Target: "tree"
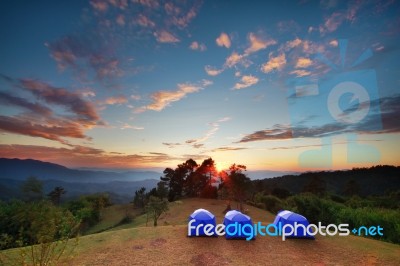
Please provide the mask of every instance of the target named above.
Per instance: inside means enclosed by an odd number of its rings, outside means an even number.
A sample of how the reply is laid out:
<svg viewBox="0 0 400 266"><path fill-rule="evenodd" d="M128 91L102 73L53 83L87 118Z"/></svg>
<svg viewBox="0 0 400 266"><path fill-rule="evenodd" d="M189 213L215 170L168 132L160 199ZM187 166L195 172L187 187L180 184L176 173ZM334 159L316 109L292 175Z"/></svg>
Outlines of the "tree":
<svg viewBox="0 0 400 266"><path fill-rule="evenodd" d="M153 220L153 225L156 226L157 226L157 222L159 218L162 214L168 210L168 202L157 197L152 196L149 198L149 202L147 204L145 209L148 216L150 216Z"/></svg>
<svg viewBox="0 0 400 266"><path fill-rule="evenodd" d="M228 190L235 200L239 202L240 206L240 210L243 211L243 201L245 200L247 192L251 186L251 182L249 178L242 172L247 170L245 165L238 165L234 164L229 167L228 173L223 174L224 178L222 187L224 187Z"/></svg>
<svg viewBox="0 0 400 266"><path fill-rule="evenodd" d="M168 189L166 185L166 182L162 181L161 181L157 183L157 193L159 198L163 200L165 198L168 196Z"/></svg>
<svg viewBox="0 0 400 266"><path fill-rule="evenodd" d="M58 206L60 204L61 196L62 195L66 193L66 192L63 187L56 186L48 195L47 195L53 203L53 204Z"/></svg>
<svg viewBox="0 0 400 266"><path fill-rule="evenodd" d="M198 194L202 197L206 197L208 198L217 196L217 192L215 187L212 186L215 182L218 176L218 172L216 169L214 160L211 158L205 159L196 171L196 186L197 184L196 190Z"/></svg>
<svg viewBox="0 0 400 266"><path fill-rule="evenodd" d="M43 198L43 184L40 180L33 176L30 176L23 182L21 186L21 190L26 201L35 201L39 200Z"/></svg>
<svg viewBox="0 0 400 266"><path fill-rule="evenodd" d="M145 206L146 196L146 192L145 194L146 189L147 188L143 187L138 190L135 191L135 195L133 201L134 206L137 208L143 208Z"/></svg>

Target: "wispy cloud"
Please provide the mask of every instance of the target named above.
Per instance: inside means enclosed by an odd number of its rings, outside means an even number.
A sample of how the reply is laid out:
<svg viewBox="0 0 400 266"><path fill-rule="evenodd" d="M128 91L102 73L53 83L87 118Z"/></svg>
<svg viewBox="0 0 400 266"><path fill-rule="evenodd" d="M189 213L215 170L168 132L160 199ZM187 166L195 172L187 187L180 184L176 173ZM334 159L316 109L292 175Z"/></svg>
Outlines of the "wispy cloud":
<svg viewBox="0 0 400 266"><path fill-rule="evenodd" d="M234 89L238 90L241 89L246 88L253 85L258 83L259 79L257 77L250 75L245 75L241 77L241 82L236 83L234 87Z"/></svg>
<svg viewBox="0 0 400 266"><path fill-rule="evenodd" d="M379 134L396 133L400 132L400 122L398 118L400 114L400 95L395 95L393 96L371 101L369 104L371 106L380 105L381 112L368 115L364 120L356 124L345 124L340 122L320 125L318 126L308 127L301 125L294 125L290 126L286 125L275 125L271 128L257 131L246 135L238 142L241 143L268 140L281 140L295 138L318 138L345 133L372 134ZM376 125L382 123L382 129L376 129ZM367 105L360 103L361 108L362 107ZM352 110L356 107L351 107L348 111ZM296 132L295 136L291 133Z"/></svg>
<svg viewBox="0 0 400 266"><path fill-rule="evenodd" d="M229 67L229 68L234 66L240 62L244 57L244 56L237 53L238 52L234 52L229 56L227 57L225 62L224 66Z"/></svg>
<svg viewBox="0 0 400 266"><path fill-rule="evenodd" d="M54 87L42 81L26 79L15 79L8 77L5 79L1 76L6 82L22 91L28 92L34 96L38 102L32 102L4 92L0 93L0 100L5 104L18 108L32 112L24 112L11 116L0 115L0 130L7 132L35 137L39 137L60 142L64 144L71 145L64 139L67 137L72 138L91 139L85 135L84 131L97 125L104 125L99 116L93 104L83 98L81 94L77 92L71 92L64 88L60 88ZM55 110L59 111L60 107L63 112L59 115ZM50 110L50 106L56 107ZM49 105L47 107L43 102Z"/></svg>
<svg viewBox="0 0 400 266"><path fill-rule="evenodd" d="M202 84L189 84L191 83L178 84L177 90L171 91L157 91L151 95L152 103L146 106L141 107L135 111L141 113L146 110L161 111L172 103L180 100L184 98L188 94L194 93L199 91L205 87L211 85L210 82L202 80Z"/></svg>
<svg viewBox="0 0 400 266"><path fill-rule="evenodd" d="M231 120L231 117L224 117L212 123L209 123L210 128L205 134L205 135L199 138L186 140L185 143L190 145L195 148L199 148L204 146L204 142L206 141L214 135L219 129L221 123L226 122Z"/></svg>
<svg viewBox="0 0 400 266"><path fill-rule="evenodd" d="M216 40L217 45L223 47L230 48L231 44L231 42L230 38L227 33L222 32L218 38Z"/></svg>
<svg viewBox="0 0 400 266"><path fill-rule="evenodd" d="M220 74L225 70L221 69L218 69L208 65L206 67L205 65L205 70L208 75L212 76L216 76Z"/></svg>
<svg viewBox="0 0 400 266"><path fill-rule="evenodd" d="M271 52L269 55L269 59L266 63L262 65L261 69L264 73L268 73L276 69L277 70L282 70L286 63L286 58L284 53L282 53L279 55L274 57Z"/></svg>
<svg viewBox="0 0 400 266"><path fill-rule="evenodd" d="M245 150L248 148L242 147L218 147L220 148L213 149L212 152L219 152L232 151Z"/></svg>
<svg viewBox="0 0 400 266"><path fill-rule="evenodd" d="M171 33L165 30L160 30L162 31L157 31L154 33L154 37L155 35L157 41L161 43L173 43L180 42L180 40Z"/></svg>
<svg viewBox="0 0 400 266"><path fill-rule="evenodd" d="M154 152L150 152L142 154L126 154L115 152L107 152L103 150L90 147L80 146L76 146L69 148L60 148L32 145L8 145L0 144L0 157L7 158L19 158L23 159L34 158L38 160L54 162L72 167L97 167L100 165L106 168L129 168L142 167L147 165L152 166L158 163L171 163L171 161L178 161L183 159L179 157L175 157L164 153Z"/></svg>

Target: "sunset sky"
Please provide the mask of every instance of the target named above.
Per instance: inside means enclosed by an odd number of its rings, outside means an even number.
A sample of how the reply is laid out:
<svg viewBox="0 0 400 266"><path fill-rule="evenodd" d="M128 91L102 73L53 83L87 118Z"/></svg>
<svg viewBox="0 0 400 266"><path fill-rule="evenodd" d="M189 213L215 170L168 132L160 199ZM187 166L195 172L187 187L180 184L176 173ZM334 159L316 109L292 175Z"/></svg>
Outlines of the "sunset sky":
<svg viewBox="0 0 400 266"><path fill-rule="evenodd" d="M0 1L0 158L30 158L57 163L70 167L133 168L172 167L190 158L199 162L211 156L221 169L233 163L245 164L251 170L265 170L304 171L318 169L339 169L384 164L400 165L400 3L396 1L306 1L211 1L95 0L89 1Z"/></svg>

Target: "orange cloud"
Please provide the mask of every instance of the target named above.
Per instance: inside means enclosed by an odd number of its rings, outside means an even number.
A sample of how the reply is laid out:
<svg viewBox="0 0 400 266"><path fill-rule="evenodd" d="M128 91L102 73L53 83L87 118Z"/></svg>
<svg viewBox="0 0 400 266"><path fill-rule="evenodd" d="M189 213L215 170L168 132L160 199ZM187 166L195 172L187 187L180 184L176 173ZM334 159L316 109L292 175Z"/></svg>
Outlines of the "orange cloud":
<svg viewBox="0 0 400 266"><path fill-rule="evenodd" d="M221 34L216 40L217 45L223 47L230 48L231 44L231 41L229 37L226 33L221 33Z"/></svg>
<svg viewBox="0 0 400 266"><path fill-rule="evenodd" d="M155 35L157 41L161 43L173 43L180 42L180 40L172 34L165 30L160 30L162 31L157 31L154 33L154 37Z"/></svg>
<svg viewBox="0 0 400 266"><path fill-rule="evenodd" d="M232 67L238 63L242 60L244 56L237 53L238 52L234 52L226 59L225 64L225 66L230 67Z"/></svg>
<svg viewBox="0 0 400 266"><path fill-rule="evenodd" d="M250 47L245 50L245 54L250 54L256 52L260 50L265 49L269 46L276 44L276 41L272 39L266 40L264 40L258 37L253 33L250 33L248 38L249 38L250 43Z"/></svg>
<svg viewBox="0 0 400 266"><path fill-rule="evenodd" d="M158 164L164 164L183 160L188 158L177 158L164 153L150 152L143 154L125 154L109 152L99 149L77 145L72 148L60 148L32 145L16 145L18 144L8 145L0 144L0 157L5 158L14 158L27 159L34 158L38 160L46 161L56 163L70 167L97 167L100 165L105 168L129 168L149 166L154 166Z"/></svg>
<svg viewBox="0 0 400 266"><path fill-rule="evenodd" d="M127 103L128 100L126 96L122 95L117 95L119 96L113 96L108 98L103 102L101 103L108 105L115 105L115 104L119 105L125 103Z"/></svg>
<svg viewBox="0 0 400 266"><path fill-rule="evenodd" d="M241 78L241 82L235 84L234 89L238 90L241 89L246 88L255 84L258 83L259 79L257 77L250 75L246 75Z"/></svg>
<svg viewBox="0 0 400 266"><path fill-rule="evenodd" d="M262 65L261 69L264 73L268 73L274 70L274 69L278 70L282 70L286 63L286 58L284 53L282 53L279 55L275 57L274 58L270 52L269 59L269 61Z"/></svg>
<svg viewBox="0 0 400 266"><path fill-rule="evenodd" d="M296 63L295 68L304 68L309 67L312 63L311 59L302 57L298 58L298 59Z"/></svg>
<svg viewBox="0 0 400 266"><path fill-rule="evenodd" d="M204 87L208 86L213 83L204 79L200 85L184 83L186 84L178 84L178 89L174 91L157 91L151 95L152 103L146 106L139 107L134 112L139 113L146 111L146 110L161 111L172 103L180 100L184 98L188 94L194 93L200 91Z"/></svg>

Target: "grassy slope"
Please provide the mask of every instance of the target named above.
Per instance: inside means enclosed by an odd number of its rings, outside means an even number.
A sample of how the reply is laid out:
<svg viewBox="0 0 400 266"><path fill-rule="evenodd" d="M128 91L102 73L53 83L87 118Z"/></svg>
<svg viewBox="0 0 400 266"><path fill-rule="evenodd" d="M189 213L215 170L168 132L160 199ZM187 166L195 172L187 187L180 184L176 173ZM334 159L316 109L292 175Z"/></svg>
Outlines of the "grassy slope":
<svg viewBox="0 0 400 266"><path fill-rule="evenodd" d="M187 230L186 221L188 215L197 208L205 208L213 212L217 217L217 223L222 222L225 205L223 201L199 199L188 199L181 202L171 204L169 213L160 218L159 225L168 224L157 228L145 227L145 216L137 218L132 225L139 226L135 228L117 230L81 237L79 246L75 251L75 256L64 261L64 265L244 265L248 264L259 265L394 265L400 265L400 246L375 240L352 236L344 237L326 237L318 236L315 241L290 239L284 242L279 237L258 237L255 241L227 240L223 237L213 238L186 238ZM272 222L274 216L267 212L250 206L246 206L254 221Z"/></svg>

